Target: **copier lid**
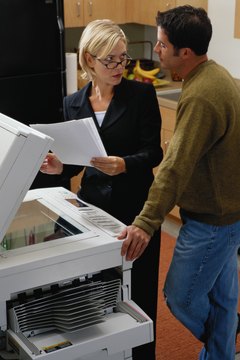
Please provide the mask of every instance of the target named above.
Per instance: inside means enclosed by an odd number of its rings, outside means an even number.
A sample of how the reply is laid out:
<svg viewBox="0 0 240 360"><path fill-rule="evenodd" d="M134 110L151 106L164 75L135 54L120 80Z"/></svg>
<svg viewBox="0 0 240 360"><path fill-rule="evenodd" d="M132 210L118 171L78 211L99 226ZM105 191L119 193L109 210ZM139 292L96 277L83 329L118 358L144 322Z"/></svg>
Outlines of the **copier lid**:
<svg viewBox="0 0 240 360"><path fill-rule="evenodd" d="M43 161L50 148L53 141L52 138L21 123L1 113L0 114L0 242L2 241L5 234L33 181L38 172Z"/></svg>

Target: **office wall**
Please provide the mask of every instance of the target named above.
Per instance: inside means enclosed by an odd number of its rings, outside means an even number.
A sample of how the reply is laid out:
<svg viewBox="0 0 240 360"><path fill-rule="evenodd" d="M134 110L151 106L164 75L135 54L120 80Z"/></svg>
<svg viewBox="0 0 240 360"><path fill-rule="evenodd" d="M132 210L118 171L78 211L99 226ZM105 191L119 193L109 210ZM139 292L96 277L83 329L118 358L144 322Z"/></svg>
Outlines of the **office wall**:
<svg viewBox="0 0 240 360"><path fill-rule="evenodd" d="M211 58L215 60L222 65L227 68L234 77L240 79L240 39L234 38L234 20L235 4L235 0L208 0L208 13L212 23L213 29L213 36L210 45L208 54L210 59Z"/></svg>

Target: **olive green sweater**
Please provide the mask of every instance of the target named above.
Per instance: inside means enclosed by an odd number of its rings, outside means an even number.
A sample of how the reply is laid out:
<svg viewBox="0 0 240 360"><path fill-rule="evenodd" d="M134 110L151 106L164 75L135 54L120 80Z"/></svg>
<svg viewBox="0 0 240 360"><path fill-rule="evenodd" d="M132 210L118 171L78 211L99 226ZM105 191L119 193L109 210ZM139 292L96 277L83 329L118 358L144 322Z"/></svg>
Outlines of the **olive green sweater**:
<svg viewBox="0 0 240 360"><path fill-rule="evenodd" d="M184 79L182 94L179 100L177 109L175 130L166 155L160 165L149 193L148 198L140 215L136 217L134 224L151 234L159 227L170 210L177 204L193 219L210 224L217 225L230 224L240 219L240 91L234 80L226 70L210 59L196 68Z"/></svg>

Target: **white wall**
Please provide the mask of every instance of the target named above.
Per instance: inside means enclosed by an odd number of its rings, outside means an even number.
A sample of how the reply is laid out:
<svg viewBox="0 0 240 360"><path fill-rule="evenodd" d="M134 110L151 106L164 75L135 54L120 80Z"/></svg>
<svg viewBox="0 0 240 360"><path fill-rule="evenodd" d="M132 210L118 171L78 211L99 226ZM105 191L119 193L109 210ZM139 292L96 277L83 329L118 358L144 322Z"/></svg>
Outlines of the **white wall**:
<svg viewBox="0 0 240 360"><path fill-rule="evenodd" d="M215 60L229 70L233 77L240 79L240 39L234 38L234 20L235 4L235 0L208 0L208 14L211 20L213 28L213 36L209 47L208 56Z"/></svg>
<svg viewBox="0 0 240 360"><path fill-rule="evenodd" d="M209 47L208 55L209 57L225 67L231 73L234 78L240 79L240 39L234 38L234 22L235 0L208 0L208 14L211 20L213 28L213 35ZM145 40L151 40L154 45L156 43L157 31L155 27L145 26ZM157 61L158 59L156 55L153 55L153 59Z"/></svg>

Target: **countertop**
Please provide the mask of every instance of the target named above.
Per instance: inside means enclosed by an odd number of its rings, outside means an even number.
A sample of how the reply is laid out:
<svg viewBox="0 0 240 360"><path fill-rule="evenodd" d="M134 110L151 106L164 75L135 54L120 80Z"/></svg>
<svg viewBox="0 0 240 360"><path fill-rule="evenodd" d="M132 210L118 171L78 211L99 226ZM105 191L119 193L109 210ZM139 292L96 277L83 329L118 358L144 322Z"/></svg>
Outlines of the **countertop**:
<svg viewBox="0 0 240 360"><path fill-rule="evenodd" d="M160 96L161 92L169 91L174 90L181 89L182 85L182 81L174 81L172 80L170 72L166 71L165 70L165 75L164 80L168 80L169 84L156 88L157 93L158 97L158 101L160 106L163 106L171 109L176 110L177 106L177 101L169 100L170 99L165 99ZM86 81L82 80L81 76L80 75L80 71L78 71L78 88L79 88L83 87L86 83ZM240 90L240 79L235 79L238 85Z"/></svg>
<svg viewBox="0 0 240 360"><path fill-rule="evenodd" d="M156 88L156 90L158 98L159 105L162 106L175 110L176 110L177 106L177 101L170 100L168 99L162 98L160 94L165 92L177 90L182 88L182 81L173 81L171 76L170 72L165 72L165 75L164 80L168 80L170 84L162 86Z"/></svg>
<svg viewBox="0 0 240 360"><path fill-rule="evenodd" d="M158 99L159 105L162 106L166 107L170 109L176 110L177 106L177 101L166 99L160 96L162 95L159 94L167 92L172 90L173 91L179 89L181 89L182 85L182 81L172 81L171 76L169 73L166 73L165 79L170 81L170 83L161 87L156 88ZM240 91L240 79L235 79L236 82Z"/></svg>

